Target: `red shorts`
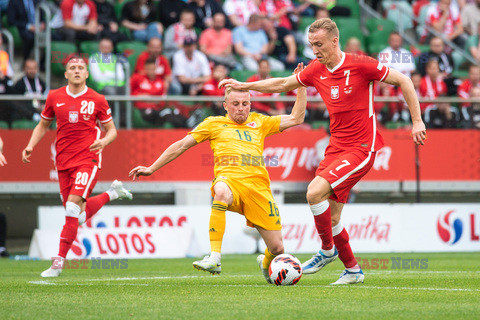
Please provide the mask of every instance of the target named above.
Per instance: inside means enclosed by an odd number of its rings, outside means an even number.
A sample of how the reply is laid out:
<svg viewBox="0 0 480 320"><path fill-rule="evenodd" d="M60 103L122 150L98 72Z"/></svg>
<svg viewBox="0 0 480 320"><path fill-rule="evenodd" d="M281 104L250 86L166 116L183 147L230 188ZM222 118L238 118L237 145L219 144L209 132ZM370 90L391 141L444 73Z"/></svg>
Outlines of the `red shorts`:
<svg viewBox="0 0 480 320"><path fill-rule="evenodd" d="M355 185L371 168L374 162L376 153L357 149L347 150L341 150L330 147L326 149L325 159L321 161L317 170L316 171L316 175L321 176L329 182L334 192L329 198L335 201L342 203L347 203L349 192Z"/></svg>
<svg viewBox="0 0 480 320"><path fill-rule="evenodd" d="M69 195L77 195L85 199L89 197L97 181L98 171L98 166L94 165L90 166L81 166L59 171L58 172L61 199L64 207Z"/></svg>

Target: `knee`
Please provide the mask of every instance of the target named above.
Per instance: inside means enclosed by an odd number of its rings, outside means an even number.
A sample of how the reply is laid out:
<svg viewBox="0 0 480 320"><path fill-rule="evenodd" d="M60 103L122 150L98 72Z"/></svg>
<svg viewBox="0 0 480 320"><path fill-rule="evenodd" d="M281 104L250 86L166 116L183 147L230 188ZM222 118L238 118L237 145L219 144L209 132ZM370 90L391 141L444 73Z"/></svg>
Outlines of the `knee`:
<svg viewBox="0 0 480 320"><path fill-rule="evenodd" d="M282 241L278 241L278 242L274 244L269 248L268 248L271 254L276 256L281 254L284 253L284 248L283 243Z"/></svg>
<svg viewBox="0 0 480 320"><path fill-rule="evenodd" d="M332 225L333 226L337 226L340 222L340 218L338 217L336 217L332 215L331 219Z"/></svg>
<svg viewBox="0 0 480 320"><path fill-rule="evenodd" d="M215 201L220 201L226 203L230 202L229 201L229 193L225 190L222 188L217 189L219 190L215 190L214 202Z"/></svg>

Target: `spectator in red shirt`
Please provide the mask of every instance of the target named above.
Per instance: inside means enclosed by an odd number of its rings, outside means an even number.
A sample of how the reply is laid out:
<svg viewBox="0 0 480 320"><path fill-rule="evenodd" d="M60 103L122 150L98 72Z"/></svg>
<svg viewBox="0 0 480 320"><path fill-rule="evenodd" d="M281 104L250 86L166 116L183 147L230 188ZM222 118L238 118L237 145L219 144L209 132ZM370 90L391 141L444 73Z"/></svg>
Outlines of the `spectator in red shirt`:
<svg viewBox="0 0 480 320"><path fill-rule="evenodd" d="M283 27L289 30L294 30L293 26L289 16L293 16L295 21L299 21L299 16L295 12L295 7L290 0L262 0L259 6L260 12L273 22L275 27Z"/></svg>
<svg viewBox="0 0 480 320"><path fill-rule="evenodd" d="M229 29L225 28L226 18L223 13L216 13L213 17L212 27L205 30L201 33L199 41L200 49L208 58L211 61L217 64L223 64L231 68L235 68L237 64L233 52L233 46L232 33Z"/></svg>
<svg viewBox="0 0 480 320"><path fill-rule="evenodd" d="M131 95L140 95L161 96L166 93L163 80L161 76L156 75L156 60L153 58L148 58L144 64L144 72L133 74L131 78ZM137 101L134 105L141 113L143 119L156 125L161 126L166 122L170 122L176 127L185 127L186 123L186 118L180 113L179 109L175 108L166 107L164 102L147 102Z"/></svg>
<svg viewBox="0 0 480 320"><path fill-rule="evenodd" d="M447 88L445 83L440 73L439 65L438 60L432 59L427 62L426 67L426 76L422 78L419 91L420 91L420 97L425 98L435 99L441 95L445 95L447 92ZM427 107L431 105L430 103L421 103L420 106L423 113Z"/></svg>
<svg viewBox="0 0 480 320"><path fill-rule="evenodd" d="M145 62L149 59L155 59L155 75L163 79L163 85L165 93L168 93L169 91L171 80L171 69L170 64L165 56L162 55L162 41L158 38L153 38L148 41L147 51L142 52L138 57L136 67L134 73L144 73L144 68Z"/></svg>
<svg viewBox="0 0 480 320"><path fill-rule="evenodd" d="M281 102L269 102L251 101L251 109L252 111L272 116L283 114L285 113L285 105ZM271 72L269 60L265 59L261 59L259 62L258 73L254 75L247 79L247 82L253 82L267 79L271 78L270 72ZM250 91L251 97L270 97L275 98L281 95L278 93L263 93L255 91Z"/></svg>
<svg viewBox="0 0 480 320"><path fill-rule="evenodd" d="M472 88L476 87L480 88L480 66L476 65L471 65L469 68L469 75L468 79L464 80L457 90L459 98L467 99L470 98L470 93ZM470 103L463 103L461 108L464 119L468 119L467 109L470 105Z"/></svg>
<svg viewBox="0 0 480 320"><path fill-rule="evenodd" d="M197 35L194 28L195 20L195 13L189 8L185 8L187 9L183 9L180 15L180 21L168 27L165 32L164 39L165 46L164 47L164 53L167 58L171 59L176 52L183 48L184 42L187 38L197 41Z"/></svg>
<svg viewBox="0 0 480 320"><path fill-rule="evenodd" d="M64 26L61 30L62 37L64 41L71 42L86 40L94 40L99 38L99 28L97 18L97 13L95 3L91 0L64 0L60 6L62 15L64 22Z"/></svg>
<svg viewBox="0 0 480 320"><path fill-rule="evenodd" d="M345 47L344 52L349 53L360 55L368 55L363 51L361 49L361 44L359 39L355 37L352 37L348 39L346 44Z"/></svg>
<svg viewBox="0 0 480 320"><path fill-rule="evenodd" d="M464 35L464 31L458 6L451 3L451 0L439 0L437 5L430 7L427 13L426 25L433 27L437 31L447 36L448 40L452 41L462 48L463 48L466 42L466 38ZM425 29L422 39L428 38L428 31Z"/></svg>
<svg viewBox="0 0 480 320"><path fill-rule="evenodd" d="M225 87L218 88L218 85L222 80L227 78L228 71L226 67L221 64L216 64L213 69L211 78L206 82L204 84L202 90L202 95L207 96L224 96L225 92ZM226 112L223 107L223 103L219 101L214 101L209 104L212 110L216 115L220 115L224 116Z"/></svg>

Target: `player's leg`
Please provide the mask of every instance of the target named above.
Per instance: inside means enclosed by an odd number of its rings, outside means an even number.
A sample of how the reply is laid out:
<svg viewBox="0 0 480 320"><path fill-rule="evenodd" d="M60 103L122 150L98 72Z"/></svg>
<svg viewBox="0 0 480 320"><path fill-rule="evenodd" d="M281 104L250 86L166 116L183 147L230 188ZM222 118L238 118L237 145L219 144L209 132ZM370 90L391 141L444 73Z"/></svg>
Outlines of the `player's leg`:
<svg viewBox="0 0 480 320"><path fill-rule="evenodd" d="M259 255L257 258L257 262L265 278L268 283L272 283L268 272L270 264L275 257L280 254L284 253L283 240L281 230L267 230L259 226L255 225L256 228L262 237L267 247L264 255Z"/></svg>
<svg viewBox="0 0 480 320"><path fill-rule="evenodd" d="M303 272L305 274L312 274L317 272L323 268L323 267L337 258L338 254L334 246L331 221L331 209L328 199L333 192L330 183L324 178L320 176L316 176L312 181L308 187L307 192L307 200L314 218L316 229L322 241L321 250L313 256L313 257L302 264Z"/></svg>
<svg viewBox="0 0 480 320"><path fill-rule="evenodd" d="M212 206L209 224L209 235L211 250L210 255L205 257L203 260L196 261L192 264L197 269L210 272L214 274L221 272L221 249L226 223L225 213L227 209L233 202L233 193L228 185L222 181L218 181L213 185L214 198Z"/></svg>
<svg viewBox="0 0 480 320"><path fill-rule="evenodd" d="M109 202L117 199L121 200L125 199L132 200L133 196L130 191L124 188L121 181L115 180L111 185L108 190L98 195L93 197L89 197L86 202L86 206L85 210L80 215L78 221L80 226L81 225L93 217L103 206Z"/></svg>

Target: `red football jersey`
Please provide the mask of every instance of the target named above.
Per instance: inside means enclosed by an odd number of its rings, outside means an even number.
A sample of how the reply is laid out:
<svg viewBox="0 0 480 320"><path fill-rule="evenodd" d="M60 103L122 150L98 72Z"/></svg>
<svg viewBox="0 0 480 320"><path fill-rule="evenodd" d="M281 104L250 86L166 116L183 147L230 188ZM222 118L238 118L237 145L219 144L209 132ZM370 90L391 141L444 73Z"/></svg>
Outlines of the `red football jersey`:
<svg viewBox="0 0 480 320"><path fill-rule="evenodd" d="M112 120L111 111L104 96L87 87L82 92L75 95L69 92L68 86L49 91L44 109L41 115L45 120L54 120L56 117L57 125L56 150L56 166L58 170L63 170L84 165L90 165L94 164L101 168L101 156L89 150L89 146L100 137L100 130L97 124L97 119L102 123L106 123Z"/></svg>
<svg viewBox="0 0 480 320"><path fill-rule="evenodd" d="M313 86L317 89L325 103L329 113L331 134L330 145L341 149L362 148L367 148L371 151L378 151L383 145L383 139L376 128L376 119L373 101L374 94L373 85L375 80L382 81L386 78L390 69L371 57L342 53L342 58L338 65L331 70L317 60L313 60L304 70L296 75L297 81L304 86Z"/></svg>

